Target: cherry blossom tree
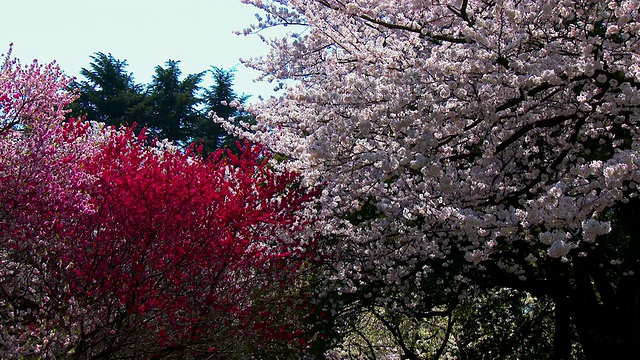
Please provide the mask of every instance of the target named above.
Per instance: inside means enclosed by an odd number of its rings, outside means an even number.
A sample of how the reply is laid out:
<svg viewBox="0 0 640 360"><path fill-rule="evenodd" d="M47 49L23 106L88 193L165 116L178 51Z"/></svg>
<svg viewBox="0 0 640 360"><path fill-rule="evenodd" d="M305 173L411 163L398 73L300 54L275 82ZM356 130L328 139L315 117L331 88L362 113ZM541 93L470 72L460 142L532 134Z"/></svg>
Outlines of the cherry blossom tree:
<svg viewBox="0 0 640 360"><path fill-rule="evenodd" d="M636 0L519 1L509 0L242 0L263 9L266 15L244 33L264 35L269 27L283 25L293 30L287 38L266 40L273 46L270 55L247 63L263 72L265 79L289 85L284 96L253 106L258 122L246 135L287 158L289 168L303 173L306 183L324 185L319 206L309 210L328 219L320 224L334 261L326 274L325 297L342 306L374 309L396 340L399 357L421 358L390 319L401 315L417 321L438 315L447 318L459 303L480 291L509 288L554 301L553 357L566 359L576 347L588 358L628 358L639 353L640 240L638 187L640 168L638 123L640 112L640 3ZM446 347L451 331L442 333L442 344ZM441 350L424 356L442 356Z"/></svg>
<svg viewBox="0 0 640 360"><path fill-rule="evenodd" d="M245 358L253 353L299 351L307 347L304 288L297 284L299 269L313 257L313 238L304 236L308 221L297 212L313 194L300 186L297 174L273 169L269 164L269 155L260 146L245 143L239 155L217 151L206 160L192 152L182 152L166 141L150 141L129 128L116 129L99 123L64 118L65 108L76 96L64 91L69 81L54 64L23 66L8 53L0 70L0 230L0 357L5 358L167 358L214 357Z"/></svg>

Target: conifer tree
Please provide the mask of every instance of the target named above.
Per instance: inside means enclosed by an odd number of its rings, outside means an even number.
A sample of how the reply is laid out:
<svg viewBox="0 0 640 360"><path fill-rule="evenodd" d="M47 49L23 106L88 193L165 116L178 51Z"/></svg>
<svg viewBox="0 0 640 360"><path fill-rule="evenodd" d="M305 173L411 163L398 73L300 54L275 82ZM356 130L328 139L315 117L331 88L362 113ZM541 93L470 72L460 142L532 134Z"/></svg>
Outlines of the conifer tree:
<svg viewBox="0 0 640 360"><path fill-rule="evenodd" d="M80 97L72 104L70 116L76 117L85 116L90 119L106 123L108 125L129 125L142 122L143 118L140 107L144 99L143 87L134 82L133 74L127 72L127 60L118 60L113 55L97 52L91 56L92 61L89 68L80 69L80 73L85 79L79 82L75 81L70 84L70 88L79 90Z"/></svg>
<svg viewBox="0 0 640 360"><path fill-rule="evenodd" d="M181 80L182 73L179 67L179 61L168 60L164 67L160 66L156 67L152 82L148 85L148 97L146 103L147 118L151 135L170 140L184 146L191 142L190 132L202 121L203 114L197 109L201 102L198 93L200 89L199 85L204 73L190 74Z"/></svg>
<svg viewBox="0 0 640 360"><path fill-rule="evenodd" d="M234 70L227 70L213 66L209 71L213 78L213 83L205 92L204 96L205 110L207 114L214 114L222 119L236 123L240 121L247 121L250 115L242 109L249 96L245 95L239 95L233 90ZM194 140L202 140L205 154L220 148L236 149L236 142L238 138L228 133L219 123L211 121L211 116L207 116L195 129Z"/></svg>

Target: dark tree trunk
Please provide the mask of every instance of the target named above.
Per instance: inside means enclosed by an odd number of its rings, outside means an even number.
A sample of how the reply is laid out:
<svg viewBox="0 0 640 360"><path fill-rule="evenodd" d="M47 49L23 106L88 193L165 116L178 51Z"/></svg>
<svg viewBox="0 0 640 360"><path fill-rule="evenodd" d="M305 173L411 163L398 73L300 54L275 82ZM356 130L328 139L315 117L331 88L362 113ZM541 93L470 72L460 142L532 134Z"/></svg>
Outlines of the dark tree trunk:
<svg viewBox="0 0 640 360"><path fill-rule="evenodd" d="M638 315L638 294L636 290L636 295L625 299L621 299L615 307L603 305L594 306L583 301L574 301L571 308L572 316L586 359L590 360L607 359L637 359L640 353L640 336L638 331L640 319Z"/></svg>
<svg viewBox="0 0 640 360"><path fill-rule="evenodd" d="M637 359L640 355L640 204L637 199L612 210L612 222L613 232L599 241L603 247L594 247L594 255L574 262L573 276L575 283L571 301L571 315L585 355L587 359ZM610 264L614 260L623 260L621 266ZM606 248L607 254L602 253Z"/></svg>
<svg viewBox="0 0 640 360"><path fill-rule="evenodd" d="M553 344L553 360L567 360L571 359L571 317L569 299L565 296L555 299L555 324Z"/></svg>

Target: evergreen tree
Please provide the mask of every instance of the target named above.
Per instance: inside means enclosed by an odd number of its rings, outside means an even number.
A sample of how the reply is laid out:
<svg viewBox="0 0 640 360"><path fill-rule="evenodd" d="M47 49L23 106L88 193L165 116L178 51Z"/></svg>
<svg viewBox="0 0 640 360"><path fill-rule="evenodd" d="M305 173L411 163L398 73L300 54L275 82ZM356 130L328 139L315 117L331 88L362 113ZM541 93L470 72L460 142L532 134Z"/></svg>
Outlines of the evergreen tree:
<svg viewBox="0 0 640 360"><path fill-rule="evenodd" d="M178 65L180 61L168 60L164 67L160 66L156 67L152 82L148 85L147 116L151 135L171 140L183 146L191 142L190 134L196 125L202 122L203 114L198 110L201 100L197 95L200 89L199 85L204 73L188 74L184 80L180 79L182 73Z"/></svg>
<svg viewBox="0 0 640 360"><path fill-rule="evenodd" d="M226 120L236 122L249 120L249 114L245 111L242 108L249 96L245 95L239 95L233 90L234 70L227 70L213 66L209 71L213 78L213 83L205 92L204 101L206 114L215 113L217 116ZM230 134L219 124L214 122L207 116L199 123L194 132L194 140L198 141L202 141L205 155L219 148L228 148L236 151L236 142L238 138Z"/></svg>
<svg viewBox="0 0 640 360"><path fill-rule="evenodd" d="M235 144L238 138L229 134L220 124L214 122L208 114L213 113L227 121L238 122L246 122L250 120L250 115L242 109L249 95L239 95L233 90L234 70L227 70L213 66L207 71L189 75L182 79L182 72L179 67L179 61L169 60L162 66L157 66L152 82L146 85L136 84L133 79L133 74L126 72L127 63L112 56L99 52L91 56L92 61L89 69L83 68L80 73L85 77L84 81L72 83L69 87L80 91L80 97L70 106L71 110L70 116L77 117L85 116L89 119L104 122L108 125L127 125L138 124L138 128L147 127L150 137L166 138L181 146L186 146L194 142L202 143L204 157L219 148L237 149ZM206 73L212 76L213 84L202 92L200 84Z"/></svg>
<svg viewBox="0 0 640 360"><path fill-rule="evenodd" d="M104 122L109 125L131 125L135 123L144 123L143 113L140 108L144 99L143 88L134 82L133 74L126 72L127 62L123 60L118 60L111 55L97 52L91 56L92 61L89 68L82 68L80 74L86 79L80 82L74 82L70 84L70 88L79 90L80 96L71 106L71 116L76 117L85 116L89 119Z"/></svg>

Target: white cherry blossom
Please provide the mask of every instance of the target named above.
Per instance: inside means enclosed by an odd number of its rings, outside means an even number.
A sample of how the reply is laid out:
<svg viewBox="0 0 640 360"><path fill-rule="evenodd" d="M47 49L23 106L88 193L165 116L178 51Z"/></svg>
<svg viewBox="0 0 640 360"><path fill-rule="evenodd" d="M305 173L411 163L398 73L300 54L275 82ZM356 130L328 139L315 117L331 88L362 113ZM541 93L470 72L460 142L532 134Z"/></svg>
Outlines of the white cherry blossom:
<svg viewBox="0 0 640 360"><path fill-rule="evenodd" d="M323 219L318 230L338 241L329 249L336 260L328 277L328 291L333 287L356 292L375 283L380 289L381 302L398 302L400 296L412 297L432 276L446 278L451 289L463 287L454 274L492 286L515 286L556 296L553 269L564 268L569 278L592 262L610 264L603 260L631 244L619 233L631 230L614 225L637 200L640 177L640 17L638 1L560 0L556 1L474 0L276 0L270 1L244 0L263 9L270 15L246 34L282 24L293 26L295 37L269 40L273 51L264 58L247 62L275 82L291 81L284 96L253 105L250 110L258 115L259 127L235 130L285 156L289 160L282 165L301 171L307 183L324 187L317 206L308 210ZM633 261L600 268L605 279L638 272L637 253ZM570 297L580 289L566 288Z"/></svg>

